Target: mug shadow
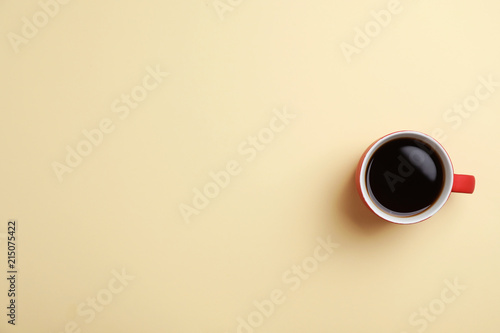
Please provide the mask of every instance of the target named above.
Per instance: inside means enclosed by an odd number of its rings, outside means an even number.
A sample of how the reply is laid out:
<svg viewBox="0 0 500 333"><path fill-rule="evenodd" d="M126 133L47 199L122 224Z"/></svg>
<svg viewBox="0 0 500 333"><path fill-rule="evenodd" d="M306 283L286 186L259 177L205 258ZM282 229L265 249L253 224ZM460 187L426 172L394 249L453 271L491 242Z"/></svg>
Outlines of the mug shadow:
<svg viewBox="0 0 500 333"><path fill-rule="evenodd" d="M384 220L373 213L365 204L360 197L357 191L355 179L355 170L353 172L343 185L340 194L336 196L336 201L333 207L333 216L341 218L335 222L341 227L353 232L364 235L372 235L388 229L392 223Z"/></svg>

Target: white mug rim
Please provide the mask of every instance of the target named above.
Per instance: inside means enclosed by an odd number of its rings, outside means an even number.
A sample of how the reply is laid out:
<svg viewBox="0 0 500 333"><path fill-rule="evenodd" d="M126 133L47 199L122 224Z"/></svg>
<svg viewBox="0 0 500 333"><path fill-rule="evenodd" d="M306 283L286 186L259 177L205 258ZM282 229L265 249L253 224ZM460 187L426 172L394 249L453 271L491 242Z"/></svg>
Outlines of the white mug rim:
<svg viewBox="0 0 500 333"><path fill-rule="evenodd" d="M364 200L369 207L375 214L384 219L391 222L401 224L411 224L423 221L429 218L439 211L446 202L452 190L454 173L453 166L450 158L443 146L436 140L427 134L415 131L404 130L392 133L381 138L374 142L365 155L362 161L358 180L360 185L360 189ZM397 138L407 138L418 139L430 145L438 154L442 162L444 173L444 186L437 200L429 207L423 211L411 216L394 215L380 208L374 201L369 193L366 183L366 174L368 163L377 149L387 142Z"/></svg>

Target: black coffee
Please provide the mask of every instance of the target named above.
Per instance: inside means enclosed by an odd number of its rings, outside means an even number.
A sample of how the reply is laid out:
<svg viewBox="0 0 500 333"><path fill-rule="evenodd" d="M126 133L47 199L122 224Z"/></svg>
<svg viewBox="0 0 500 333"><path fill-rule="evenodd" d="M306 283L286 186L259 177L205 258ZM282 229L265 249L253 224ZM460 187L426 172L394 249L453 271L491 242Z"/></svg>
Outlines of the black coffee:
<svg viewBox="0 0 500 333"><path fill-rule="evenodd" d="M440 195L444 184L443 166L437 152L427 144L419 140L407 138L390 140L378 148L369 161L366 176L366 183L370 194L379 207L391 214L407 216L420 213L432 205Z"/></svg>

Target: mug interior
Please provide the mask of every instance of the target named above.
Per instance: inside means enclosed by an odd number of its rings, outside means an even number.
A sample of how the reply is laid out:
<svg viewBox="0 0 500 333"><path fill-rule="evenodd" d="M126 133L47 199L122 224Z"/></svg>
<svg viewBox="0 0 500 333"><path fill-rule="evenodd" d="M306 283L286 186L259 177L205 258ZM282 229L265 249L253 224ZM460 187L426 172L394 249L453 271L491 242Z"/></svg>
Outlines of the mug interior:
<svg viewBox="0 0 500 333"><path fill-rule="evenodd" d="M434 139L426 134L414 131L401 131L393 133L381 138L373 144L366 154L362 162L359 177L359 181L362 194L365 201L373 212L382 218L391 222L402 224L410 224L422 221L434 215L445 203L450 195L453 184L453 167L450 159L444 148ZM379 147L392 140L402 138L417 139L429 145L438 155L443 167L443 177L444 175L443 187L439 196L431 206L424 210L413 215L405 215L393 214L380 207L376 200L370 195L366 181L366 176L368 164L372 157Z"/></svg>

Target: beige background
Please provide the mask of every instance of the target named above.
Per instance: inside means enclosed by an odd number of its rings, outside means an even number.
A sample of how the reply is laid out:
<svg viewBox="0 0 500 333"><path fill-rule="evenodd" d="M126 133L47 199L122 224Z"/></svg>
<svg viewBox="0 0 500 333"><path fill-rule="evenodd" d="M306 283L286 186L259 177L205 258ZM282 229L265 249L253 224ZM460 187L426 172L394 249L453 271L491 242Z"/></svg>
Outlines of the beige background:
<svg viewBox="0 0 500 333"><path fill-rule="evenodd" d="M253 302L268 299L275 288L283 291L286 299L254 332L498 332L500 325L499 210L499 88L455 128L444 117L448 109L474 94L480 76L500 81L499 1L400 1L401 12L392 15L391 22L348 62L340 47L343 42L353 44L356 26L362 28L373 19L369 11L387 8L389 1L324 1L232 0L231 10L219 16L212 1L70 1L15 52L8 35L22 33L23 17L30 19L41 10L37 1L0 1L1 67L0 155L1 193L0 208L1 276L6 275L6 233L8 219L18 219L18 313L16 326L6 325L7 280L0 282L1 332L238 332L238 317L246 318L256 309ZM474 195L455 194L435 217L412 226L393 225L374 218L355 195L353 175L358 158L373 139L400 128L438 134L451 156L457 172L474 174L478 180ZM209 173L222 170L230 160L237 160L242 171L187 225L178 209L182 203L191 205L195 190L210 182ZM74 147L83 140L82 130L95 128L107 117L115 127L81 164L59 182L51 163L64 163L67 145ZM149 66L170 73L125 120L112 111L112 102L142 82ZM268 126L275 108L297 115L250 163L238 151L239 145ZM314 254L318 237L329 237L340 245L294 292L282 275ZM76 310L90 298L105 294L115 270L135 277L89 322ZM447 282L456 280L467 288L431 322L412 325L409 318L422 307L437 306ZM64 329L72 321L78 328Z"/></svg>

